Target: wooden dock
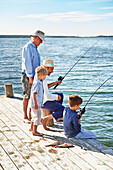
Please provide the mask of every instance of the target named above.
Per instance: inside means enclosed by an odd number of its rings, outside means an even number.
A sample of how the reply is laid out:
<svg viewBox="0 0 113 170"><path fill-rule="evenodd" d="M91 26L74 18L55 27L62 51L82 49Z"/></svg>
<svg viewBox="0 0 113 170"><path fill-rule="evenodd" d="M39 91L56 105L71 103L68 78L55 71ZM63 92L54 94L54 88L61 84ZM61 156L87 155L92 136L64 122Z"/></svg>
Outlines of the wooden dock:
<svg viewBox="0 0 113 170"><path fill-rule="evenodd" d="M0 169L10 170L17 169L29 170L33 169L37 170L42 169L44 170L49 169L54 170L66 169L64 170L88 169L92 170L93 169L98 169L102 170L113 169L113 150L103 145L96 140L89 139L85 140L71 138L70 140L66 138L63 133L63 127L62 122L56 122L54 127L51 127L51 131L47 131L43 129L42 125L39 126L40 132L44 133L44 137L39 137L33 136L31 132L29 131L30 125L23 122L22 103L22 96L18 95L14 95L16 96L12 98L7 98L4 96L0 96L0 154ZM56 141L61 141L71 143L73 144L73 147L67 148L62 148L44 147Z"/></svg>

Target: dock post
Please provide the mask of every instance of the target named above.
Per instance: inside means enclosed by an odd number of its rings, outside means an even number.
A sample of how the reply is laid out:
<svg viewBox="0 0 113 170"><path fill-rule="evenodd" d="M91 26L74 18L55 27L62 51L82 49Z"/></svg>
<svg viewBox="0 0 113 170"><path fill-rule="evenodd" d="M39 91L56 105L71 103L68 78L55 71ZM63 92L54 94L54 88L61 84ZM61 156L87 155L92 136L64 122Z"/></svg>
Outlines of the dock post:
<svg viewBox="0 0 113 170"><path fill-rule="evenodd" d="M52 114L52 111L50 111L46 109L41 109L42 113L42 117L48 116L48 115ZM47 126L52 127L54 126L54 122L52 118L50 121L49 119L46 123Z"/></svg>
<svg viewBox="0 0 113 170"><path fill-rule="evenodd" d="M10 98L14 97L13 93L12 84L8 83L6 84L5 85L5 91L6 97L12 97Z"/></svg>

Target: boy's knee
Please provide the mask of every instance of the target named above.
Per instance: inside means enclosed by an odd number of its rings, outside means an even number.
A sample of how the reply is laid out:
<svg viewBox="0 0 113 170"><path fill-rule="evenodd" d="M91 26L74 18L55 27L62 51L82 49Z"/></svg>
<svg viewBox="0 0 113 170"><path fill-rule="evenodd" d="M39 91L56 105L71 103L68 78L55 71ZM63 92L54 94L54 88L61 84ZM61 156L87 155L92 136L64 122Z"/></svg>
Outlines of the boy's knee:
<svg viewBox="0 0 113 170"><path fill-rule="evenodd" d="M59 94L63 100L64 95L62 94L64 93L59 93Z"/></svg>

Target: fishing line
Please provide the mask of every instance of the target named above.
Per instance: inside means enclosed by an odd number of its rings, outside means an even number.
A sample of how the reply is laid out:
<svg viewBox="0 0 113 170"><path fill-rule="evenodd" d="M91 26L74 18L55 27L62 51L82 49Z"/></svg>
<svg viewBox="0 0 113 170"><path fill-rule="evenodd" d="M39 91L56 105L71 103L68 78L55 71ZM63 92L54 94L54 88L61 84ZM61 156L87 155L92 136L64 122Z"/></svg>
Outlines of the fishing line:
<svg viewBox="0 0 113 170"><path fill-rule="evenodd" d="M75 63L67 72L63 77L61 75L58 79L58 81L62 81L73 68L81 59L82 58L88 53L88 50L89 52L91 48L96 44L97 44L97 42L101 39L97 39L99 40L97 41L84 53L77 61L76 63L75 61ZM55 90L58 85L58 82L57 84L54 88Z"/></svg>
<svg viewBox="0 0 113 170"><path fill-rule="evenodd" d="M87 102L83 109L80 110L80 114L82 115L83 113L84 115L85 109L91 99L100 88L109 80L113 77L113 75L110 77L101 84L95 91L91 96Z"/></svg>

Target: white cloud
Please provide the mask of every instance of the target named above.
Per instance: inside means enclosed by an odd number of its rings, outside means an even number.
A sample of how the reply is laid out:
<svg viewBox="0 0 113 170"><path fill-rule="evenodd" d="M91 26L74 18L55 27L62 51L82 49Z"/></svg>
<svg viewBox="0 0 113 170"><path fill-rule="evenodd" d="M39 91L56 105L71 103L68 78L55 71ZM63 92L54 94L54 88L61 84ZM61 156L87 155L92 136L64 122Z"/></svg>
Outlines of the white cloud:
<svg viewBox="0 0 113 170"><path fill-rule="evenodd" d="M105 9L106 10L113 9L113 7L102 7L99 9Z"/></svg>
<svg viewBox="0 0 113 170"><path fill-rule="evenodd" d="M87 22L97 20L102 20L108 17L113 17L113 13L109 13L98 15L89 14L89 13L82 11L72 11L64 13L59 13L43 14L31 14L24 16L20 16L20 18L29 18L40 19L48 21L52 21L56 22L54 21L59 22L64 21L79 22Z"/></svg>
<svg viewBox="0 0 113 170"><path fill-rule="evenodd" d="M42 0L31 0L33 1L29 0L18 0L20 1L10 0L11 1L7 0L0 0L0 3L5 3L3 4L8 3L16 3L14 2L19 3L33 3L42 2Z"/></svg>
<svg viewBox="0 0 113 170"><path fill-rule="evenodd" d="M108 17L113 17L113 13L106 13L108 14L104 14L103 16Z"/></svg>
<svg viewBox="0 0 113 170"><path fill-rule="evenodd" d="M29 14L25 16L21 16L18 18L41 18L41 19L46 17L47 16L49 15L45 14L34 14L36 15L32 14Z"/></svg>
<svg viewBox="0 0 113 170"><path fill-rule="evenodd" d="M112 0L85 0L81 1L77 1L74 3L78 2L76 3L89 3L87 4L92 3L99 3L103 2L101 3L106 2L112 2Z"/></svg>

